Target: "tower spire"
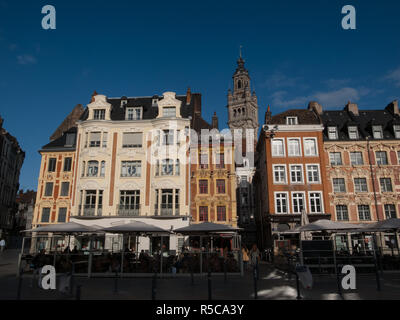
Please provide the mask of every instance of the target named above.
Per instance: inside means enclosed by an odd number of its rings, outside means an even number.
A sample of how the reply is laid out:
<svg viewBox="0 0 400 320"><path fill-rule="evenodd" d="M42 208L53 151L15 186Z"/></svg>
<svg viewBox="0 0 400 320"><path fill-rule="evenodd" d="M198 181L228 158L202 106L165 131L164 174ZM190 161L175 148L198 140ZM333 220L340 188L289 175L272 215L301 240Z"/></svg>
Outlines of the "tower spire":
<svg viewBox="0 0 400 320"><path fill-rule="evenodd" d="M244 46L240 45L239 52L239 56L241 60L242 58L242 47Z"/></svg>

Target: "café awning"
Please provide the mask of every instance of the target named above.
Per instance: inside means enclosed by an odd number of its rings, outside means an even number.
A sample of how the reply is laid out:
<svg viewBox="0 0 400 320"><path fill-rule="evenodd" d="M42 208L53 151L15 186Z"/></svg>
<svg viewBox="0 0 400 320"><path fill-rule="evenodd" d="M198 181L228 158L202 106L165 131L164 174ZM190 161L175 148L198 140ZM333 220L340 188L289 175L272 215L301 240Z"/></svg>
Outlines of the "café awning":
<svg viewBox="0 0 400 320"><path fill-rule="evenodd" d="M66 223L62 223L52 224L42 226L32 229L21 231L24 232L31 232L52 233L70 234L75 233L97 233L102 232L102 231L95 227L88 226L74 222L70 222Z"/></svg>
<svg viewBox="0 0 400 320"><path fill-rule="evenodd" d="M113 233L170 233L170 231L161 228L153 225L138 221L133 221L133 222L117 225L110 227L102 229L103 231Z"/></svg>
<svg viewBox="0 0 400 320"><path fill-rule="evenodd" d="M224 224L220 224L209 222L201 222L203 223L190 224L192 225L172 230L176 233L191 235L198 234L224 233L234 233L242 229L238 228L237 228Z"/></svg>

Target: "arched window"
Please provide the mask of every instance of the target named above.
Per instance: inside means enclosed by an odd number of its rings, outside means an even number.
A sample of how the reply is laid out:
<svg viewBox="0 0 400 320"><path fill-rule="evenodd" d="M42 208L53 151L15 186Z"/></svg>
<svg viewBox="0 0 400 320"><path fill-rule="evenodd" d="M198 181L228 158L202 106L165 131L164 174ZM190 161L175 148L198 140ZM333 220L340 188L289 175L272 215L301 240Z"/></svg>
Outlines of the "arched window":
<svg viewBox="0 0 400 320"><path fill-rule="evenodd" d="M241 80L238 80L238 86L237 84L238 89L241 89L242 88L242 84Z"/></svg>
<svg viewBox="0 0 400 320"><path fill-rule="evenodd" d="M101 165L100 176L103 177L105 176L105 161L101 161Z"/></svg>
<svg viewBox="0 0 400 320"><path fill-rule="evenodd" d="M87 176L92 177L97 177L98 173L98 161L88 161L87 174Z"/></svg>

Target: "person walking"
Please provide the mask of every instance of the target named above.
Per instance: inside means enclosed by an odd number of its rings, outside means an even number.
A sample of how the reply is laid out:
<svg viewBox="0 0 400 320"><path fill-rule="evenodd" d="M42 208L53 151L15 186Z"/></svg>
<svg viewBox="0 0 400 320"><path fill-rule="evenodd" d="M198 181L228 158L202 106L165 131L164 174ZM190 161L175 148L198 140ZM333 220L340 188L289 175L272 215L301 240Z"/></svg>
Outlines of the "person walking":
<svg viewBox="0 0 400 320"><path fill-rule="evenodd" d="M0 240L0 252L3 252L5 249L6 243L4 239L4 238Z"/></svg>
<svg viewBox="0 0 400 320"><path fill-rule="evenodd" d="M245 245L243 245L242 250L242 257L244 265L244 270L248 271L249 255L249 251Z"/></svg>
<svg viewBox="0 0 400 320"><path fill-rule="evenodd" d="M259 249L258 249L256 244L253 244L253 246L250 252L250 262L253 268L253 270L255 270L257 277L257 281L259 278L259 269L260 253Z"/></svg>

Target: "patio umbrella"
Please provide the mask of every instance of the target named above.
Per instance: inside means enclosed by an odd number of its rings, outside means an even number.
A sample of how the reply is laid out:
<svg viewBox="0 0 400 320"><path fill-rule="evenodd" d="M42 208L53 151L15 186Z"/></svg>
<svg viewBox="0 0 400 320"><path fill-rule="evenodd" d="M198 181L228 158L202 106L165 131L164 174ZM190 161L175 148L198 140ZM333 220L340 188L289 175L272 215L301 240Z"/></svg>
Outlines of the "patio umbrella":
<svg viewBox="0 0 400 320"><path fill-rule="evenodd" d="M103 231L113 233L170 233L169 231L153 225L138 221L135 221L128 223L114 226L102 229Z"/></svg>
<svg viewBox="0 0 400 320"><path fill-rule="evenodd" d="M301 224L300 228L309 225L309 221L308 216L305 211L306 210L302 210L301 217ZM312 236L310 232L300 232L300 240L311 240L312 238ZM302 229L301 231L303 231ZM306 231L305 229L304 231Z"/></svg>
<svg viewBox="0 0 400 320"><path fill-rule="evenodd" d="M192 224L188 226L172 230L176 233L187 234L199 234L204 233L204 234L220 232L235 232L242 229L238 228L235 228L224 224L220 224L208 222L204 222L202 223Z"/></svg>
<svg viewBox="0 0 400 320"><path fill-rule="evenodd" d="M316 231L334 231L347 230L351 230L360 229L360 226L354 224L346 223L339 222L325 219L321 219L303 226L299 227L298 230L299 232L303 232L307 231L311 232Z"/></svg>
<svg viewBox="0 0 400 320"><path fill-rule="evenodd" d="M63 223L51 224L35 228L34 229L24 230L21 232L37 232L58 233L68 234L71 233L94 233L101 232L99 229L94 227L88 226L74 222L69 222L67 223Z"/></svg>

